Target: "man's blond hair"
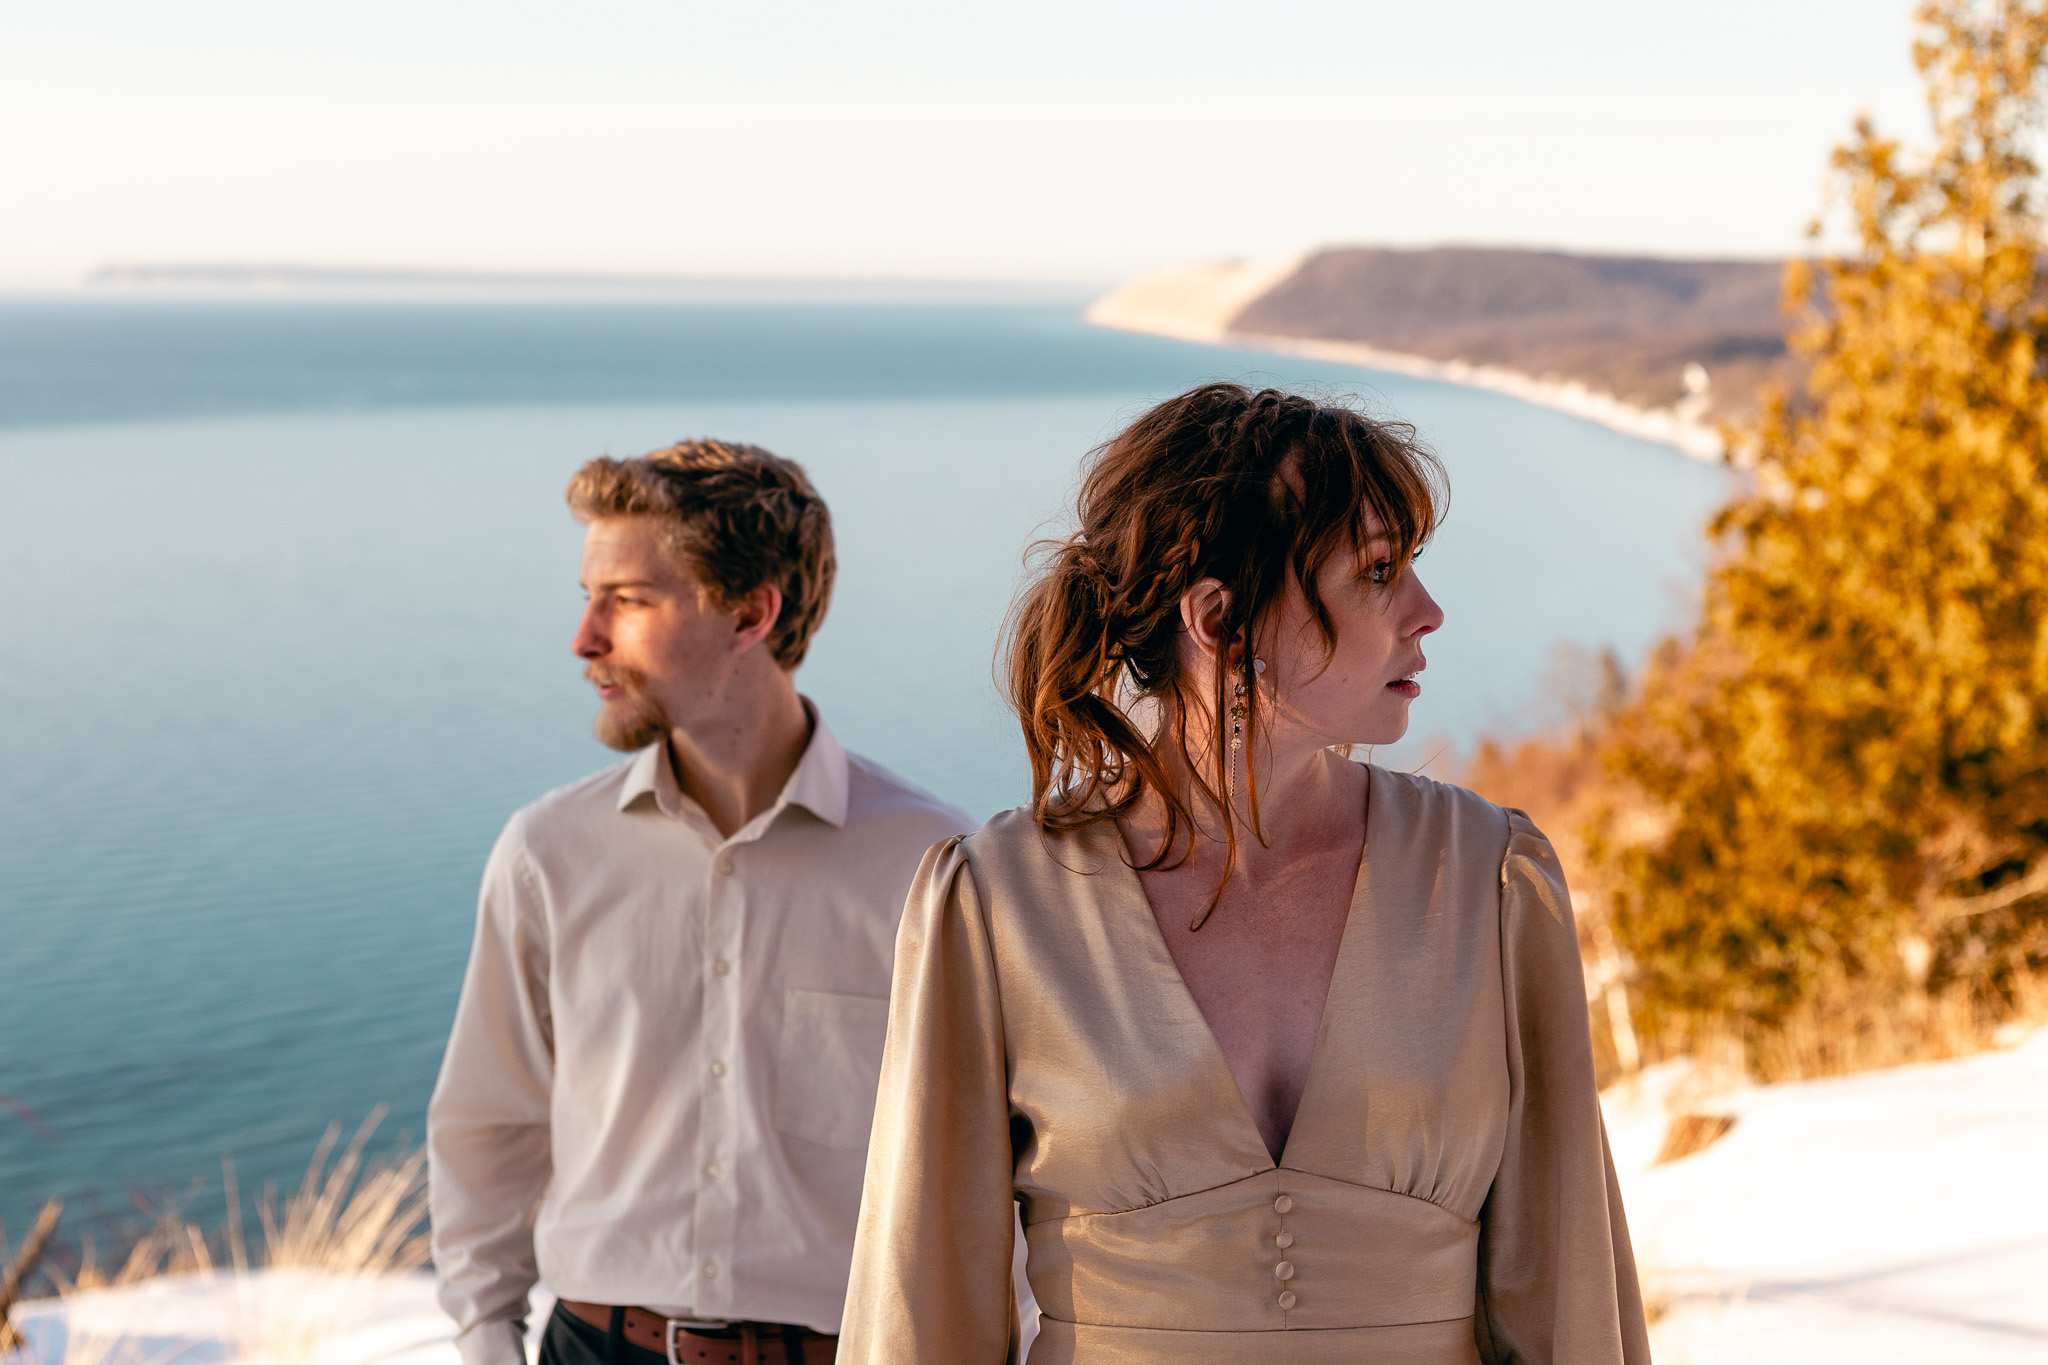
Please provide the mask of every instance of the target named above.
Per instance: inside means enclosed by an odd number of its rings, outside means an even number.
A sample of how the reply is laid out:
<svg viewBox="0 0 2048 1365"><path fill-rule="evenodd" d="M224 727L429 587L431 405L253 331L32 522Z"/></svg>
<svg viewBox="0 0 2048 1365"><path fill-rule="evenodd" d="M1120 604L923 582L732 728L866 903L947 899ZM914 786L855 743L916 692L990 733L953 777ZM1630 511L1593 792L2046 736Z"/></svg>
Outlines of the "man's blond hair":
<svg viewBox="0 0 2048 1365"><path fill-rule="evenodd" d="M756 446L695 438L635 459L592 459L577 472L566 490L569 507L581 522L621 516L654 516L664 521L664 545L695 573L718 609L727 610L763 584L775 584L783 594L781 611L766 641L778 665L792 671L803 661L810 641L825 616L837 567L828 510L800 466Z"/></svg>

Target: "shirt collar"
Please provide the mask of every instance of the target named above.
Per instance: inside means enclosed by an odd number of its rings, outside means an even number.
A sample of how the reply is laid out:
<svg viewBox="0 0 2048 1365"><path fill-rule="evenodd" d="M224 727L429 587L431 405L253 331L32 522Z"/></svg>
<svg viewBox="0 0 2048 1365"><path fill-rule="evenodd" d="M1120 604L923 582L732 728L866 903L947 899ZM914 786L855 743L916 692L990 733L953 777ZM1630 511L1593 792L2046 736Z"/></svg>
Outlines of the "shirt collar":
<svg viewBox="0 0 2048 1365"><path fill-rule="evenodd" d="M671 767L665 760L665 741L658 741L637 752L629 764L617 804L619 811L625 811L643 796L653 796L657 804L665 813L674 814L674 795L678 794Z"/></svg>
<svg viewBox="0 0 2048 1365"><path fill-rule="evenodd" d="M810 699L800 698L812 724L812 733L805 750L774 805L750 825L764 828L787 805L800 805L836 828L845 825L849 799L849 762L846 753ZM666 742L657 742L638 752L629 765L617 804L622 812L643 796L652 795L660 809L667 815L682 816L686 804L693 805L682 791L666 755Z"/></svg>
<svg viewBox="0 0 2048 1365"><path fill-rule="evenodd" d="M809 698L801 698L812 723L812 736L803 756L784 789L779 804L801 804L819 818L836 827L845 826L849 801L849 763L847 755Z"/></svg>

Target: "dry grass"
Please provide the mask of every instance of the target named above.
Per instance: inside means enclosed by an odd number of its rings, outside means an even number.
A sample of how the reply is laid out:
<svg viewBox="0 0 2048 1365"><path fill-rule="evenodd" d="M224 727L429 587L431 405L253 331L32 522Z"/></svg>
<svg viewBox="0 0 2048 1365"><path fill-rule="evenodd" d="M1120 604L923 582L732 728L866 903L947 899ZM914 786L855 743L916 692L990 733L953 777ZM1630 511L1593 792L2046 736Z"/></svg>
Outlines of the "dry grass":
<svg viewBox="0 0 2048 1365"><path fill-rule="evenodd" d="M125 1287L150 1279L211 1271L216 1263L202 1228L185 1220L175 1205L159 1211L149 1229L130 1246L118 1265L101 1265L95 1239L89 1232L81 1238L80 1263L75 1274L68 1276L55 1265L46 1266L44 1271L64 1298L103 1289Z"/></svg>
<svg viewBox="0 0 2048 1365"><path fill-rule="evenodd" d="M1733 1116L1718 1114L1683 1113L1672 1116L1667 1126L1661 1145L1652 1164L1662 1164L1678 1160L1704 1150L1732 1130L1737 1121Z"/></svg>
<svg viewBox="0 0 2048 1365"><path fill-rule="evenodd" d="M275 1189L266 1189L257 1205L264 1243L253 1263L243 1239L240 1202L232 1164L224 1167L227 1215L213 1238L175 1207L166 1207L116 1267L101 1266L90 1238L83 1242L78 1272L69 1278L51 1269L61 1296L69 1300L170 1276L231 1273L235 1287L232 1321L222 1322L221 1336L236 1343L239 1357L289 1365L310 1360L318 1343L347 1311L353 1285L365 1279L417 1270L429 1257L425 1154L417 1149L391 1160L365 1162L366 1146L385 1113L381 1107L368 1117L336 1159L341 1127L329 1126L299 1186L279 1207ZM58 1356L27 1355L24 1365L158 1365L125 1334L72 1327ZM264 1293L255 1271L308 1271L319 1278L292 1284L283 1292Z"/></svg>
<svg viewBox="0 0 2048 1365"><path fill-rule="evenodd" d="M1843 985L1789 1015L1777 1029L1751 1032L1742 1042L1752 1073L1765 1082L1821 1077L1966 1056L2006 1044L2048 1021L2048 979L2022 976L2012 980L2014 999L2009 1003L1986 1002L1961 986L1933 995Z"/></svg>
<svg viewBox="0 0 2048 1365"><path fill-rule="evenodd" d="M424 1266L429 1258L425 1149L416 1149L394 1163L363 1166L363 1150L385 1111L380 1108L364 1122L331 1170L324 1168L341 1130L332 1124L314 1154L298 1192L287 1201L280 1220L272 1191L267 1191L258 1208L265 1235L265 1265L275 1268L296 1267L342 1274L376 1274L406 1272Z"/></svg>

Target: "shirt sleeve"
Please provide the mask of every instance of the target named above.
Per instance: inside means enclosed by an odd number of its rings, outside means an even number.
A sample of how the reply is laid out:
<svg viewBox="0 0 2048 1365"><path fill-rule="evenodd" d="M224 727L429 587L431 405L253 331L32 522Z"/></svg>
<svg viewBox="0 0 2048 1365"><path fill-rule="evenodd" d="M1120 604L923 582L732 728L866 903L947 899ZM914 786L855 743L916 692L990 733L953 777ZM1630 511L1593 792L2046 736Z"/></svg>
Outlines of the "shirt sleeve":
<svg viewBox="0 0 2048 1365"><path fill-rule="evenodd" d="M484 874L474 943L444 1061L428 1110L426 1125L433 1249L441 1305L455 1319L463 1365L524 1365L523 1333L530 1289L537 1279L533 1234L534 1215L551 1173L549 1114L554 1037L549 1006L549 944L539 891L526 855L517 816L492 852Z"/></svg>
<svg viewBox="0 0 2048 1365"><path fill-rule="evenodd" d="M841 1365L996 1365L1018 1359L1018 1325L1012 1287L1014 1159L1009 1129L1007 1067L996 972L983 897L957 837L929 851L911 888L897 941L889 1024L838 1360Z"/></svg>
<svg viewBox="0 0 2048 1365"><path fill-rule="evenodd" d="M1572 1365L1649 1365L1648 1338L1631 1246L1595 1083L1581 964L1568 888L1553 848L1525 814L1510 810L1509 840L1502 868L1501 936L1511 1105L1502 1160L1481 1215L1479 1294L1475 1330L1481 1357L1491 1365Z"/></svg>

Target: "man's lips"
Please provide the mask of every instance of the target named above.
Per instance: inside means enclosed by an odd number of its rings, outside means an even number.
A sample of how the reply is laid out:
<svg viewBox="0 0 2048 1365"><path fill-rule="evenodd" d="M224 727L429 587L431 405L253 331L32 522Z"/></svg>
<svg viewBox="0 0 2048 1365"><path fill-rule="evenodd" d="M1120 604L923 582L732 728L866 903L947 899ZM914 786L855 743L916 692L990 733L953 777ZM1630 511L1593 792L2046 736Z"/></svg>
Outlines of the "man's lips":
<svg viewBox="0 0 2048 1365"><path fill-rule="evenodd" d="M635 690L637 679L630 675L589 667L585 671L585 678L595 686L601 700L612 701L628 695Z"/></svg>

